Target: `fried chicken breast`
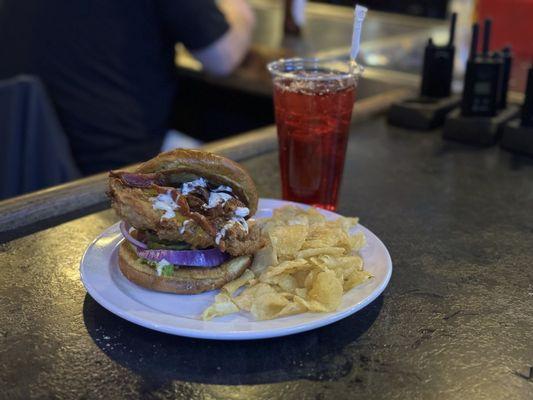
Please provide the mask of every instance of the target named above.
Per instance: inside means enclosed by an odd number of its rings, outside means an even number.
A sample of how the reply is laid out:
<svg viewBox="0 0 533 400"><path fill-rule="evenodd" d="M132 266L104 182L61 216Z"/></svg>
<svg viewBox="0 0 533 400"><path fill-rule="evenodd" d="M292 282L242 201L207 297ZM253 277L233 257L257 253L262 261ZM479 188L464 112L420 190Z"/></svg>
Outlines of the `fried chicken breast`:
<svg viewBox="0 0 533 400"><path fill-rule="evenodd" d="M234 256L251 254L262 246L260 230L254 220L249 218L257 207L257 195L251 179L242 176L242 168L227 162L216 171L210 158L207 165L200 165L194 157L196 163L193 169L190 165L173 164L169 161L184 156L184 150L174 151L172 159L166 152L157 163L157 157L141 166L136 172L132 173L119 171L110 173L108 194L113 207L119 216L139 231L146 231L162 240L187 242L194 250L215 247ZM188 158L196 153L191 150L186 150Z"/></svg>

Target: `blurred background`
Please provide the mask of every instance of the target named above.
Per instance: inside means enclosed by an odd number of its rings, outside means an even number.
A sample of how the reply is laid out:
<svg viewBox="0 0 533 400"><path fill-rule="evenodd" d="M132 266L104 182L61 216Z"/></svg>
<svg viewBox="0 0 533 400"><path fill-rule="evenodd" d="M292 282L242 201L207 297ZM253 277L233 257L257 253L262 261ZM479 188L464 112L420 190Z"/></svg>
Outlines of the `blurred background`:
<svg viewBox="0 0 533 400"><path fill-rule="evenodd" d="M362 38L363 44L359 60L368 69L358 98L373 94L388 85L415 86L419 84L424 48L429 36L437 43L445 43L448 38L448 19L452 12L458 12L458 25L456 37L455 90L461 91L463 74L469 48L472 22L487 18L493 18L492 48L498 48L511 44L515 58L510 86L518 95L524 90L527 70L533 57L533 46L531 41L533 26L529 22L533 16L533 0L365 0L360 2L371 10L364 25ZM256 0L251 2L258 18L253 41L264 60L293 55L304 56L314 54L330 56L343 56L348 54L352 26L351 13L356 2L349 0L326 0L312 1L307 10L306 23L299 37L284 35L282 27L283 21L282 9L273 10L281 1ZM205 105L196 110L197 116L192 119L190 112L185 112L187 99L181 97L181 104L176 110L175 126L205 140L211 140L255 128L273 122L270 92L267 86L263 97L253 93L239 93L230 103L226 102L233 91L224 86L223 80L209 84L210 90L194 90L201 97L195 100ZM177 64L181 71L183 67L193 69L201 67L178 51ZM190 85L203 87L202 83L187 76L186 81ZM202 118L206 115L202 110L210 109L210 118ZM254 63L251 56L250 65L244 63L242 70ZM256 59L259 70L263 67L263 63ZM331 4L338 8L328 8Z"/></svg>
<svg viewBox="0 0 533 400"><path fill-rule="evenodd" d="M401 1L379 0L368 0L370 1L360 2L373 10L382 11L405 14L424 17L439 18L445 18L448 12L448 0L407 0ZM346 0L319 0L319 2L353 7L354 2Z"/></svg>
<svg viewBox="0 0 533 400"><path fill-rule="evenodd" d="M194 147L274 123L270 77L266 69L267 62L284 57L334 57L347 60L352 31L354 1L342 0L303 1L299 0L252 0L180 2L154 1L158 9L142 10L138 5L120 0L71 2L51 0L44 6L37 0L0 0L0 171L2 180L0 199L141 161L174 146ZM448 19L452 12L458 12L454 89L460 91L469 46L471 22L489 17L493 19L492 49L510 45L515 56L510 85L514 98L519 102L525 85L526 71L533 57L533 0L367 0L359 2L370 9L363 29L360 62L367 68L358 88L358 100L396 88L418 88L424 47L431 36L437 44L448 41ZM146 43L147 34L162 38L160 42ZM187 12L202 17L196 20L187 17ZM110 57L105 56L108 46L114 46ZM92 56L100 57L98 65L92 63ZM108 36L96 35L102 29Z"/></svg>

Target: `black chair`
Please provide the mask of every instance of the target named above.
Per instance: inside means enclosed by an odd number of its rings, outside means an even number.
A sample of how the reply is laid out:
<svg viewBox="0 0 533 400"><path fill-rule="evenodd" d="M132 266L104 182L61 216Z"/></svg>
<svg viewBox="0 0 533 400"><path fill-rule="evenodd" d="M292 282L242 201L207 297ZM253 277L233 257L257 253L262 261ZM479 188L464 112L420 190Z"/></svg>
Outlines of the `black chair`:
<svg viewBox="0 0 533 400"><path fill-rule="evenodd" d="M20 75L0 82L0 199L6 198L65 182L80 177L81 175L72 157L67 138L60 124L42 83L37 77L24 75Z"/></svg>

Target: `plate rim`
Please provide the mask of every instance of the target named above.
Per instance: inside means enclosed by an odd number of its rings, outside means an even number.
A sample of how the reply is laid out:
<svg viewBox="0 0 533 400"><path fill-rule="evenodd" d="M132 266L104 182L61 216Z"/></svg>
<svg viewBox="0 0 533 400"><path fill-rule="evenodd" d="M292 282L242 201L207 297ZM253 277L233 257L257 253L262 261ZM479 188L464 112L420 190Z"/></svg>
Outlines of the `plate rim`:
<svg viewBox="0 0 533 400"><path fill-rule="evenodd" d="M280 337L299 333L323 327L336 322L349 316L366 307L381 295L390 282L393 266L389 251L380 238L362 224L357 224L373 235L378 244L383 248L386 262L386 273L384 278L378 286L367 297L343 310L326 313L318 313L324 317L310 321L304 321L295 325L286 327L268 328L264 330L251 330L247 331L235 330L220 331L161 325L156 322L141 318L118 307L101 294L85 277L84 267L86 260L96 243L110 230L117 226L121 222L117 222L104 230L87 246L80 261L80 278L88 294L98 303L108 311L130 322L145 328L168 334L193 338L213 340L253 340ZM260 198L260 201L275 203L274 209L280 206L292 204L305 209L312 207L305 204L278 199ZM340 216L340 214L327 210L318 210L333 216ZM178 320L185 317L173 316ZM129 298L134 302L139 303L136 299ZM288 319L294 316L287 316ZM205 321L199 321L205 324ZM117 243L121 243L122 239Z"/></svg>

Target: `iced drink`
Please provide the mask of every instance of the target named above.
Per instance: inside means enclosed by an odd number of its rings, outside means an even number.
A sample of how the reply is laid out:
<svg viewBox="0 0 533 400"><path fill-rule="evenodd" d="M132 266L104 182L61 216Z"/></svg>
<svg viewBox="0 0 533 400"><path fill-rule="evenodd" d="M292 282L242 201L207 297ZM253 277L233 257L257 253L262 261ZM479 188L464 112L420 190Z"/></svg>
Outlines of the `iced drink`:
<svg viewBox="0 0 533 400"><path fill-rule="evenodd" d="M321 67L315 62L300 61L298 68L292 64L290 73L275 74L272 63L269 67L274 76L274 103L279 145L279 154L283 199L305 203L335 211L342 176L352 110L355 101L357 77L355 75ZM276 63L286 63L292 60L283 60Z"/></svg>

